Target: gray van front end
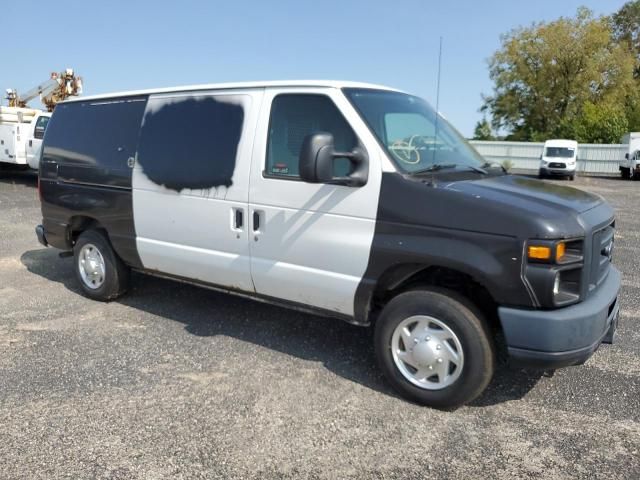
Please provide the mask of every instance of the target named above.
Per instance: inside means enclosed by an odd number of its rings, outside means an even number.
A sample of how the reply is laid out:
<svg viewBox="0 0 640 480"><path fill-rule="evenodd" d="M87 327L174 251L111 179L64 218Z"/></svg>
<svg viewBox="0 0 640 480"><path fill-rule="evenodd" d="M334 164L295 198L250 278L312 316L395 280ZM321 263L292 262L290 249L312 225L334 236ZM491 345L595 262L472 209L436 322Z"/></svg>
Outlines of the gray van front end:
<svg viewBox="0 0 640 480"><path fill-rule="evenodd" d="M602 200L598 205L588 209L575 217L580 229L584 232L576 242L580 250L575 262L563 265L539 264L523 259L523 279L534 288L532 292L537 309L499 306L498 313L512 365L551 369L584 363L597 349L601 343L612 343L619 315L618 297L621 286L621 273L612 263L615 238L615 223L612 208ZM569 277L573 286L573 296L565 297L564 302L558 302L548 296L544 298L545 292L551 289L537 281L541 271L550 275L560 274Z"/></svg>
<svg viewBox="0 0 640 480"><path fill-rule="evenodd" d="M414 176L388 175L384 177L377 231L372 248L370 268L365 275L372 285L387 280L395 262L415 267L403 278L414 278L416 283L429 281L428 277L416 274L419 265L461 272L486 289L493 299L495 310L486 310L487 316L494 316L503 333L510 364L520 367L551 369L584 363L603 342L611 343L619 314L618 297L622 276L612 263L615 228L614 210L602 198L577 189L551 184L528 178L508 175L483 177L477 174L459 173L426 179ZM529 246L547 246L554 252L559 244L566 246L566 257L559 261L554 253L547 260L531 259ZM446 205L442 208L407 210L406 205Z"/></svg>
<svg viewBox="0 0 640 480"><path fill-rule="evenodd" d="M606 280L589 299L571 306L554 310L537 310L503 307L497 308L507 346L511 364L515 366L550 369L582 364L597 350L601 343L612 343L619 315L618 295L621 283L621 274L615 267L611 266Z"/></svg>

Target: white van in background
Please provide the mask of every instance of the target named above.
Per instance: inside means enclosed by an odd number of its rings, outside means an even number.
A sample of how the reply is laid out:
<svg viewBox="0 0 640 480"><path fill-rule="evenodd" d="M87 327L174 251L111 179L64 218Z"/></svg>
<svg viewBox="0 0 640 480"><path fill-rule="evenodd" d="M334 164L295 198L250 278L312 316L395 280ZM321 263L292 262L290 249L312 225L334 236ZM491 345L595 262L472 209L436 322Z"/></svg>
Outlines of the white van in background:
<svg viewBox="0 0 640 480"><path fill-rule="evenodd" d="M626 152L624 157L620 162L619 169L623 178L636 179L640 178L640 132L629 132L622 138L621 143L626 146Z"/></svg>
<svg viewBox="0 0 640 480"><path fill-rule="evenodd" d="M552 139L554 140L547 140L544 145L539 169L539 178L543 178L549 176L562 176L567 177L574 181L577 161L578 143L573 140Z"/></svg>

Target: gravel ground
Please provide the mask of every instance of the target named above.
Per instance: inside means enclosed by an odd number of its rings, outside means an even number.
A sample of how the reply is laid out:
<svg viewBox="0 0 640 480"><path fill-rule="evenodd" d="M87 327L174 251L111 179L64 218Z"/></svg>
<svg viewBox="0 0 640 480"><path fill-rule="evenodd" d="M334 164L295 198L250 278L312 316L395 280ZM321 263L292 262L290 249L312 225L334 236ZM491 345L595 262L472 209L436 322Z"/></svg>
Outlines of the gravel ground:
<svg viewBox="0 0 640 480"><path fill-rule="evenodd" d="M552 376L500 368L487 392L472 405L448 413L415 406L395 396L375 369L369 331L336 321L290 311L160 279L135 274L131 294L109 305L91 301L80 294L72 273L72 260L38 244L32 228L41 221L33 174L0 172L0 478L111 478L116 479L203 478L640 478L640 254L639 182L579 177L572 185L602 194L618 211L616 262L623 272L622 313L615 345L603 346L584 366L559 370Z"/></svg>

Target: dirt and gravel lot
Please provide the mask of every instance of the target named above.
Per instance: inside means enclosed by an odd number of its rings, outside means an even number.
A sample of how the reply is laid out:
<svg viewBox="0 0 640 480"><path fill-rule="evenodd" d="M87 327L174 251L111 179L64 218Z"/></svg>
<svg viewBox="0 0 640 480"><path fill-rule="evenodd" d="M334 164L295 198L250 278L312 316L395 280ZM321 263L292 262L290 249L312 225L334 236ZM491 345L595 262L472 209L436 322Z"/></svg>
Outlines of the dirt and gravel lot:
<svg viewBox="0 0 640 480"><path fill-rule="evenodd" d="M604 195L618 211L616 262L623 272L622 315L615 345L602 347L585 365L557 371L553 377L531 372L500 369L486 394L472 405L447 413L416 406L398 398L382 380L374 364L369 331L336 321L290 311L160 279L135 274L131 294L109 305L90 301L80 294L72 273L72 260L38 244L33 229L40 219L35 176L27 173L0 173L0 478L324 478L640 478L640 182L580 177L571 185Z"/></svg>

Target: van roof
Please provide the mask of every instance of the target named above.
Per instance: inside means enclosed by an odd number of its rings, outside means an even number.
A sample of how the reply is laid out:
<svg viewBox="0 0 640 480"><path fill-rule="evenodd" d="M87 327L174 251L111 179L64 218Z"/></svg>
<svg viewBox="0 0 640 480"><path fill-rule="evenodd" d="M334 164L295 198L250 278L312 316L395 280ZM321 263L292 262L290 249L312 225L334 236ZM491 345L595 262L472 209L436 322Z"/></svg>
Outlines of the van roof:
<svg viewBox="0 0 640 480"><path fill-rule="evenodd" d="M63 103L69 103L81 101L105 99L142 95L199 91L248 89L253 88L284 87L314 87L337 88L365 88L392 91L400 91L389 87L380 85L359 82L328 80L284 80L280 81L245 82L225 83L203 84L141 90L126 91L81 97L76 97L70 98Z"/></svg>
<svg viewBox="0 0 640 480"><path fill-rule="evenodd" d="M551 139L545 141L545 146L567 147L568 148L576 148L578 144L577 141L573 140L559 139Z"/></svg>

